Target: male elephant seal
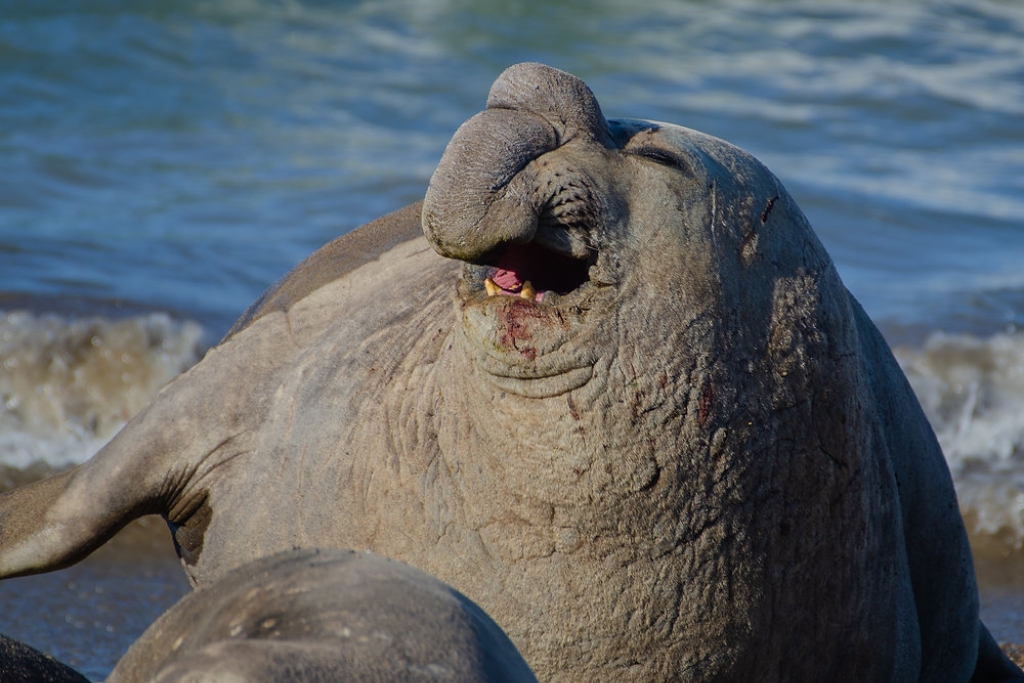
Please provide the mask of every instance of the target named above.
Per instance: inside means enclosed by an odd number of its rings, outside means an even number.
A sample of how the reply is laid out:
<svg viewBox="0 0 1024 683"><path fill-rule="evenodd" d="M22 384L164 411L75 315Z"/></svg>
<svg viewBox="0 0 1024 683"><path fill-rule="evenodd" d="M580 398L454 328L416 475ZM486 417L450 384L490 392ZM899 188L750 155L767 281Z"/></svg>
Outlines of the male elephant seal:
<svg viewBox="0 0 1024 683"><path fill-rule="evenodd" d="M535 678L507 636L475 604L445 584L409 566L374 555L338 550L300 550L281 553L243 566L186 596L152 625L120 661L106 683L229 681L240 683L315 683L331 681L373 681L379 683L449 682L454 683L537 683Z"/></svg>
<svg viewBox="0 0 1024 683"><path fill-rule="evenodd" d="M949 473L933 433L883 339L850 295L793 199L761 163L727 143L682 127L636 120L606 120L585 83L541 64L510 67L493 85L486 108L456 132L420 206L408 207L324 248L263 297L203 361L170 385L88 464L0 498L0 571L4 576L47 570L77 561L133 517L150 512L166 516L190 580L202 586L246 561L292 547L326 545L364 548L405 561L452 584L491 613L544 681L841 681L872 682L1021 680L979 621L972 561Z"/></svg>

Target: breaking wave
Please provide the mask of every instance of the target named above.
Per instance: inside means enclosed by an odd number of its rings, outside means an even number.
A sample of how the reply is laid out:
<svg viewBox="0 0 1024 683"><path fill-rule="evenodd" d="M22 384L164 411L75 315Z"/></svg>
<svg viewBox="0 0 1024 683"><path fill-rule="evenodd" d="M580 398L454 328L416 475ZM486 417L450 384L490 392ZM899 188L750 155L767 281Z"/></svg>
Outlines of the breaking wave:
<svg viewBox="0 0 1024 683"><path fill-rule="evenodd" d="M167 382L201 359L203 328L196 322L178 321L163 313L154 313L117 320L100 317L72 318L19 311L0 314L0 476L0 490L15 484L32 472L58 469L83 462L111 438Z"/></svg>
<svg viewBox="0 0 1024 683"><path fill-rule="evenodd" d="M920 349L898 348L894 350L930 421L942 446L956 485L961 509L971 534L998 539L1001 544L1019 550L1024 544L1024 333L1009 331L985 338L934 332Z"/></svg>

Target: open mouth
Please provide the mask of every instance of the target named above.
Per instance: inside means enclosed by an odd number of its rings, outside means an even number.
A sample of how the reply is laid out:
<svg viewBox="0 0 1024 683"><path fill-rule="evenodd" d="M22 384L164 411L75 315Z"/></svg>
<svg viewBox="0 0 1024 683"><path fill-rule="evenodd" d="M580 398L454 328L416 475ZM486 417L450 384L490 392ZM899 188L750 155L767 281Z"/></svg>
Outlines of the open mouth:
<svg viewBox="0 0 1024 683"><path fill-rule="evenodd" d="M593 377L598 345L585 342L601 326L587 323L605 319L602 314L614 301L614 279L603 276L600 251L580 250L587 255L578 259L535 238L531 243L503 246L477 264L467 263L458 284L464 332L477 362L489 378L504 392L534 398L555 396L583 386Z"/></svg>
<svg viewBox="0 0 1024 683"><path fill-rule="evenodd" d="M550 294L568 294L588 282L591 260L576 258L555 252L532 241L527 244L513 244L505 248L495 260L493 265L484 267L483 286L487 296L513 296L540 303Z"/></svg>

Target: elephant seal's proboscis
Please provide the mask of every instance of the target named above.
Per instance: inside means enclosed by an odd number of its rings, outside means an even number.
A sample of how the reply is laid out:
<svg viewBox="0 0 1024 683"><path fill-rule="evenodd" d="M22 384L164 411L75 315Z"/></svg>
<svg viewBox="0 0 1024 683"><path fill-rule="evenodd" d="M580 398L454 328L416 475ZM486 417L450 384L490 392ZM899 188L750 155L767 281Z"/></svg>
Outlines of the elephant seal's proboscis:
<svg viewBox="0 0 1024 683"><path fill-rule="evenodd" d="M447 148L421 205L407 207L323 248L262 297L203 361L169 386L88 464L0 498L0 573L13 576L74 563L136 515L158 512L167 518L189 578L201 587L248 561L296 546L361 547L408 563L454 585L494 617L544 681L1020 681L980 622L972 560L949 474L934 435L884 340L848 292L797 205L775 177L750 155L718 139L674 125L604 117L588 86L569 74L532 63L508 69L493 85L486 109L461 127Z"/></svg>

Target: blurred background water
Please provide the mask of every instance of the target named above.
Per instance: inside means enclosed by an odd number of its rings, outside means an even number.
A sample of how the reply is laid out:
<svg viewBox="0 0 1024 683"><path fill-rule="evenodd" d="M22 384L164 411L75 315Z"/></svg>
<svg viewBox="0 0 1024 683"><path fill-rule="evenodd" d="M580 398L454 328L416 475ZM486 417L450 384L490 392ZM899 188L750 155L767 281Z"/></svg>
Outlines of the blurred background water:
<svg viewBox="0 0 1024 683"><path fill-rule="evenodd" d="M803 207L849 286L892 343L943 443L978 554L987 619L998 639L1024 639L1024 273L1024 6L992 0L880 2L790 1L569 0L308 2L263 0L0 0L0 488L88 458L163 383L195 362L259 293L317 247L348 230L421 197L434 167L456 126L482 108L490 84L505 67L519 61L542 61L581 76L595 92L606 115L657 119L697 128L748 149L771 168ZM111 565L99 562L98 592L69 590L67 573L0 583L0 629L69 659L101 679L126 643L185 588L169 560L156 583ZM112 595L111 585L122 588L109 610L136 610L136 622L80 621L79 628L39 629L39 596L59 617L78 597ZM112 637L115 644L97 655L93 641ZM81 609L105 615L100 602Z"/></svg>

